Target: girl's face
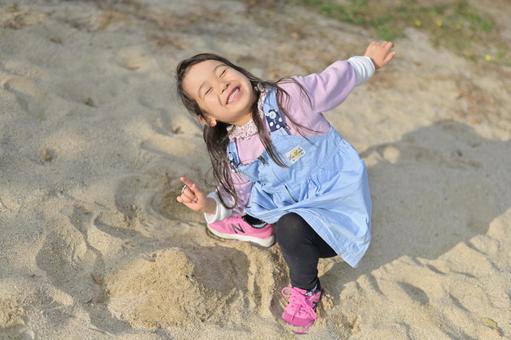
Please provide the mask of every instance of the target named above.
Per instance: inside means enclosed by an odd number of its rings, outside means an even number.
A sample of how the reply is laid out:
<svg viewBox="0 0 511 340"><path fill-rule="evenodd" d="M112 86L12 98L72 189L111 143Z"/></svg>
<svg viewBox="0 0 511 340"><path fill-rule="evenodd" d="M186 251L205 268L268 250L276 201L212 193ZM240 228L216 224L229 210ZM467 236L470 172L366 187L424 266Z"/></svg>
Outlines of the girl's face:
<svg viewBox="0 0 511 340"><path fill-rule="evenodd" d="M206 60L191 66L183 79L183 88L187 95L196 101L205 115L206 122L211 126L215 126L217 121L237 125L241 125L247 122L251 119L251 108L255 99L255 95L249 79L243 74L221 62L216 60ZM199 120L204 121L201 116Z"/></svg>

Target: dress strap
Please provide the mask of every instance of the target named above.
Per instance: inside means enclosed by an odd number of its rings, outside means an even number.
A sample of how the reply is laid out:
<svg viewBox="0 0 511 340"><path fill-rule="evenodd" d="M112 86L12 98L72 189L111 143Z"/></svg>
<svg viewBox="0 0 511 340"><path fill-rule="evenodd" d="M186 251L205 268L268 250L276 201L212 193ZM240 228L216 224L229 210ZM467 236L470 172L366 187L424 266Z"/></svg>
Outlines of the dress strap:
<svg viewBox="0 0 511 340"><path fill-rule="evenodd" d="M264 116L270 129L270 132L274 132L282 128L289 134L290 134L289 128L285 122L284 115L280 112L277 100L277 89L274 87L268 87L268 92L266 96L262 107L264 114Z"/></svg>
<svg viewBox="0 0 511 340"><path fill-rule="evenodd" d="M231 167L235 172L239 172L238 167L239 166L241 162L238 154L236 141L235 140L231 140L228 145L227 149L227 153Z"/></svg>

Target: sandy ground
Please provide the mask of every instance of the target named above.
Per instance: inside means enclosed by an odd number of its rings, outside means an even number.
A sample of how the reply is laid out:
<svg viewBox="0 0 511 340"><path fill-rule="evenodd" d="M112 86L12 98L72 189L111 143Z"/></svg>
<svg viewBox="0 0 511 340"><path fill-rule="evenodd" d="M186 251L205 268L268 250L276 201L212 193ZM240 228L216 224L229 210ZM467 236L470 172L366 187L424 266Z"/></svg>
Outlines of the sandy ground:
<svg viewBox="0 0 511 340"><path fill-rule="evenodd" d="M295 338L278 320L282 310L280 289L288 283L288 271L277 245L265 250L242 242L217 240L206 235L203 218L175 202L182 173L212 188L210 165L200 130L177 100L173 78L176 62L197 52L212 51L226 56L262 77L270 79L319 71L335 60L361 54L374 37L360 28L326 19L301 8L262 5L253 7L237 1L129 1L44 1L0 1L0 339L232 339ZM374 204L373 243L358 269L353 269L339 259L320 260L320 277L326 293L319 310L319 321L304 339L494 339L511 338L511 98L511 69L488 63L475 64L433 47L423 33L410 29L406 38L396 42L397 59L325 116L360 151L368 166ZM496 16L503 36L511 45L511 23L503 13L511 13L511 3L477 2Z"/></svg>

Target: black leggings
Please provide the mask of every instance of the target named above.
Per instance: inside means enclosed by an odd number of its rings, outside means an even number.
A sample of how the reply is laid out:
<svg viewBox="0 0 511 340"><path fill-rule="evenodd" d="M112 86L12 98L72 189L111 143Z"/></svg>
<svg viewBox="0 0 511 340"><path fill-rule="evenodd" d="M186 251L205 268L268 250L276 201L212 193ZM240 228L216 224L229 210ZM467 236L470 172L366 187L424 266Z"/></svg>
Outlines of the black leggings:
<svg viewBox="0 0 511 340"><path fill-rule="evenodd" d="M289 213L282 216L273 226L277 243L279 244L285 260L288 264L292 286L308 290L314 288L319 282L317 267L319 258L326 258L338 255L314 230L301 216L295 213ZM245 215L243 218L252 225L263 222L249 215Z"/></svg>
<svg viewBox="0 0 511 340"><path fill-rule="evenodd" d="M308 290L314 288L319 282L317 267L319 258L326 258L338 255L314 230L301 216L295 213L289 213L282 216L274 225L274 230L277 242L289 267L290 277L292 286Z"/></svg>

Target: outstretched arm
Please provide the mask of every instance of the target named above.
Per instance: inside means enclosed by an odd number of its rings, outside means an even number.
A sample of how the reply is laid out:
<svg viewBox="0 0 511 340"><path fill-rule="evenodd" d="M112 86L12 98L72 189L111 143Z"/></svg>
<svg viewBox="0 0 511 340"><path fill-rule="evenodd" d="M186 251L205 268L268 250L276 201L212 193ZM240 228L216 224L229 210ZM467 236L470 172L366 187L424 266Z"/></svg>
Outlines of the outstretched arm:
<svg viewBox="0 0 511 340"><path fill-rule="evenodd" d="M352 57L347 60L340 60L333 63L319 73L315 73L304 76L298 76L292 77L296 80L305 88L312 102L312 111L316 113L329 111L342 103L356 86L361 84L368 80L374 73L376 69L380 68L389 63L394 58L395 52L390 51L393 46L393 42L371 42L366 50L364 56L356 56Z"/></svg>
<svg viewBox="0 0 511 340"><path fill-rule="evenodd" d="M304 87L311 101L312 106L310 110L314 113L326 112L334 108L343 102L357 84L357 79L355 70L349 62L345 60L339 60L326 67L322 72L310 74L305 76L298 76L292 77L296 80Z"/></svg>

